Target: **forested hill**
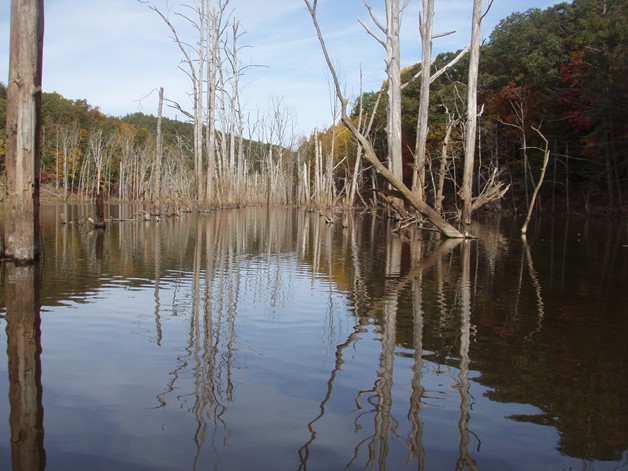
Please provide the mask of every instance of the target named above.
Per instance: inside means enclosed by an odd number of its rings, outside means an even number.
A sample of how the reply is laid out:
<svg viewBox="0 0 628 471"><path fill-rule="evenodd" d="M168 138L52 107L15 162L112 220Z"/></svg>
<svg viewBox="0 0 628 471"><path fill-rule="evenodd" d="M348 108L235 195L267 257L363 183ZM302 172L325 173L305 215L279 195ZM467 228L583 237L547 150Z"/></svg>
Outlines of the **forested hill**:
<svg viewBox="0 0 628 471"><path fill-rule="evenodd" d="M56 144L49 139L51 135L55 135L60 128L74 126L86 133L94 129L109 131L123 127L129 127L138 141L146 140L148 136L156 134L157 122L157 117L137 112L123 117L115 117L106 115L100 111L98 107L90 104L84 99L70 100L55 92L43 92L42 97L42 117L44 124L44 150L42 162L44 175L53 170L50 165L54 150L49 147ZM193 129L192 124L164 117L162 121L162 132L165 145L172 145L178 136L191 141ZM6 125L6 85L0 81L0 125L3 133L0 137L0 164L4 161L5 143L4 132Z"/></svg>
<svg viewBox="0 0 628 471"><path fill-rule="evenodd" d="M498 167L503 170L502 177L512 185L505 199L507 206L523 206L539 177L545 143L537 129L548 139L551 158L547 178L541 193L544 209L549 210L550 198L556 203L555 211L586 210L590 204L602 209L619 208L626 212L628 184L628 2L620 0L577 0L570 3L561 3L545 10L535 9L513 14L500 22L481 49L478 105L481 109L477 166L482 174L482 167ZM454 123L450 153L454 160L460 156L466 106L467 55L431 85L428 149L433 164L437 165L448 125ZM420 81L416 80L402 92L404 144L412 150L416 134ZM379 105L373 128L380 153L385 149L385 106ZM456 54L446 53L435 57L432 73L444 67ZM372 110L378 94L378 90L363 94L366 110ZM402 82L409 81L422 67L418 64L402 71Z"/></svg>

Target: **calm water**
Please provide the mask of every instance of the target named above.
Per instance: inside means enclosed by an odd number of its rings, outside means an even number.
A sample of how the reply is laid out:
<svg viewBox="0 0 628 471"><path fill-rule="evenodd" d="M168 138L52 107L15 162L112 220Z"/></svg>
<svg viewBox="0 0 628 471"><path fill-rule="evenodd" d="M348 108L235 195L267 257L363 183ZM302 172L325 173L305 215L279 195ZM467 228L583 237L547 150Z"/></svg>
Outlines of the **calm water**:
<svg viewBox="0 0 628 471"><path fill-rule="evenodd" d="M2 348L0 354L0 469L7 470L109 470L340 470L345 469L414 470L628 470L628 242L627 223L580 220L544 222L531 227L527 245L518 238L519 222L491 220L474 229L480 240L440 242L427 232L391 233L389 220L364 215L328 226L318 215L295 210L234 210L153 222L118 222L99 233L75 222L86 215L85 208L71 207L69 225L60 225L60 207L48 206L42 214L45 260L36 268L2 267L0 298ZM115 218L122 208L109 208Z"/></svg>

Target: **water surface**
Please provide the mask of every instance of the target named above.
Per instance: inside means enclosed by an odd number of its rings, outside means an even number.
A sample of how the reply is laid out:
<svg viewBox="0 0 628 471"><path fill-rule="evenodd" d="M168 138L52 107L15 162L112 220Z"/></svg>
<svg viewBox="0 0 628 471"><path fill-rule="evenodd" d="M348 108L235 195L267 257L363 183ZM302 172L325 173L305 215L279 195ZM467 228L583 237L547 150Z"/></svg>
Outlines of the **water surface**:
<svg viewBox="0 0 628 471"><path fill-rule="evenodd" d="M431 232L391 231L395 223L373 215L357 215L328 224L316 214L292 209L245 209L168 218L160 222L116 222L99 232L79 223L89 210L70 206L67 225L60 223L61 206L46 206L43 211L44 260L38 267L1 268L0 310L4 348L0 356L0 469L29 470L329 470L344 469L495 470L628 469L628 247L626 223L578 220L536 222L526 244L518 236L519 222L492 219L474 228L479 240L441 242ZM110 216L126 218L134 211L112 205Z"/></svg>

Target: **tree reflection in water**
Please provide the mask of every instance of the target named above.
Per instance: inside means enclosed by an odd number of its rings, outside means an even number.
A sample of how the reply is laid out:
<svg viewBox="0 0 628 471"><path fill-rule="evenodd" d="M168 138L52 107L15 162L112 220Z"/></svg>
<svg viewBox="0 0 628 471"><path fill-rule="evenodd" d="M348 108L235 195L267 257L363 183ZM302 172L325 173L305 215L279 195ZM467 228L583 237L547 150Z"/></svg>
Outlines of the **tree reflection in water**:
<svg viewBox="0 0 628 471"><path fill-rule="evenodd" d="M43 411L41 373L41 329L39 285L39 265L37 261L35 265L17 266L11 263L3 263L5 281L7 352L9 367L9 387L12 469L16 471L43 471L46 463L44 444Z"/></svg>
<svg viewBox="0 0 628 471"><path fill-rule="evenodd" d="M210 433L210 442L215 457L219 457L218 448L227 445L228 433L227 422L223 419L228 403L233 401L232 365L235 336L235 316L238 300L238 288L241 284L240 275L240 258L242 254L243 233L240 229L239 213L224 212L211 219L199 220L194 248L191 291L191 314L189 320L188 342L183 356L178 357L178 367L170 373L171 378L164 390L157 398L161 407L167 407L169 398L178 390L177 382L190 371L194 379L194 389L192 393L174 395L174 399L186 410L194 415L197 425L194 440L197 452L194 461L194 470L198 467L203 449ZM216 440L221 432L224 440L217 445Z"/></svg>
<svg viewBox="0 0 628 471"><path fill-rule="evenodd" d="M471 279L470 275L471 253L470 241L465 241L462 246L461 255L462 261L460 285L460 309L461 313L460 334L460 357L459 388L461 399L460 410L461 414L459 422L460 442L460 455L455 469L462 470L468 467L472 470L478 470L476 463L469 451L470 437L469 427L471 406L473 399L470 393L469 372L470 359L469 354L472 327L471 322Z"/></svg>
<svg viewBox="0 0 628 471"><path fill-rule="evenodd" d="M306 470L312 447L317 437L316 423L324 417L327 405L332 396L334 383L344 364L343 351L358 341L375 319L382 319L378 328L382 346L376 380L373 389L358 392L356 398L355 432L366 428L364 422L368 416L373 415L373 434L356 444L353 458L345 466L350 467L360 456L365 445L368 456L366 468L383 470L387 468L390 439L400 439L396 431L400 423L393 417L393 380L397 325L397 308L400 294L411 288L412 296L414 362L408 418L412 426L407 442L410 460L417 458L420 470L424 469L425 450L422 443L423 425L421 417L424 389L421 383L423 364L422 338L423 334L422 275L437 265L460 244L461 240L448 240L435 243L418 239L416 234L411 235L411 258L409 270L403 275L403 259L402 240L393 234L388 239L386 254L386 284L384 294L378 299L371 299L363 306L356 306L359 313L356 324L347 340L336 348L336 361L327 383L327 390L316 417L308 423L310 438L299 451L300 469ZM463 416L460 422L461 443L465 442L463 462L475 469L475 463L466 450L468 443L468 426L469 408L468 379L464 379L467 388L462 392L463 402L461 409ZM349 237L353 242L354 286L359 292L355 293L355 300L363 299L362 291L366 283L359 279L361 258L356 254L355 234ZM466 375L468 378L468 341L467 337ZM460 334L470 336L470 326ZM467 302L468 315L470 316L470 306ZM465 293L470 296L468 284Z"/></svg>
<svg viewBox="0 0 628 471"><path fill-rule="evenodd" d="M119 367L119 360L130 362L129 369L115 369L111 391L122 384L114 405L94 387L79 388L83 410L76 410L74 427L104 403L110 431L92 421L93 436L118 433L132 444L159 439L164 448L143 457L157 460L177 449L184 462L179 469L250 469L247 453L251 444L253 460L266 467L280 458L281 468L332 469L339 467L382 469L493 469L512 455L521 460L532 444L536 464L549 455L562 464L589 463L597 458L624 461L625 427L615 412L625 410L625 346L623 309L605 297L620 292L616 280L626 274L609 231L604 247L584 241L577 246L558 230L550 248L532 237L526 245L492 228L474 227L481 240L448 242L410 228L392 234L387 219L367 216L345 217L342 227L302 210L222 211L155 223L135 222L112 224L100 235L68 223L48 232L46 275L41 278L43 304L56 312L44 327L51 354L44 358L48 418L47 459L53 464L65 450L58 448L61 424L50 420L66 412L57 399L68 392L59 374L73 359L62 342L68 331L86 345L119 342L122 353L101 359L86 351L87 363ZM18 295L7 266L4 273L10 379L12 432L25 428L24 441L11 443L14 459L35 470L44 461L41 378L22 391L34 407L20 408L15 364L19 360L40 371L38 275L26 276ZM587 260L597 260L604 286L595 291ZM23 325L33 339L25 350L19 346ZM87 315L68 315L63 303L79 306ZM124 413L131 410L147 423L130 424ZM15 317L17 301L28 304L25 317ZM101 444L84 439L94 455L100 456ZM128 301L138 297L148 302L127 308ZM160 412L141 410L147 402ZM516 435L514 440L504 439L503 431ZM75 220L78 211L63 209Z"/></svg>

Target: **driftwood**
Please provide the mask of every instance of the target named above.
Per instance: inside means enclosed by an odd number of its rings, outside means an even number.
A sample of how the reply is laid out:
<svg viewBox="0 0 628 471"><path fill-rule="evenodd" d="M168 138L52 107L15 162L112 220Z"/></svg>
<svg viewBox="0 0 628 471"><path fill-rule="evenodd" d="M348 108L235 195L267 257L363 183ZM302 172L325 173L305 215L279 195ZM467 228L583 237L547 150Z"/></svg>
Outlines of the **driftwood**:
<svg viewBox="0 0 628 471"><path fill-rule="evenodd" d="M95 228L102 229L106 228L106 223L105 221L101 221L101 222L96 221L90 217L89 216L86 220Z"/></svg>

